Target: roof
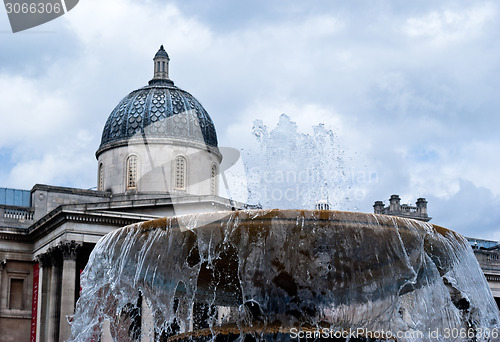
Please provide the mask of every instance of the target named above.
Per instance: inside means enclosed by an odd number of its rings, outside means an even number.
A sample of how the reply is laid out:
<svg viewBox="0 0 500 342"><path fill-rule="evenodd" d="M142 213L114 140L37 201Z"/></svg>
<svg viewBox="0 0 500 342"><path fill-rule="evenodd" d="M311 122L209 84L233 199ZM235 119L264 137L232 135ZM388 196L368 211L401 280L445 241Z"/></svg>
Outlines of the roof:
<svg viewBox="0 0 500 342"><path fill-rule="evenodd" d="M473 248L486 249L495 249L499 247L499 243L497 241L480 239L467 237L467 239L470 244Z"/></svg>
<svg viewBox="0 0 500 342"><path fill-rule="evenodd" d="M217 148L218 142L215 127L208 113L198 101L189 93L171 84L158 82L153 82L152 84L132 92L122 99L111 113L104 127L100 146L97 155L117 142L126 141L135 137L140 139L161 138L168 138L183 139L190 142L194 141Z"/></svg>
<svg viewBox="0 0 500 342"><path fill-rule="evenodd" d="M154 58L160 57L164 57L168 59L169 59L169 57L162 44L160 47L160 48L157 53L156 53Z"/></svg>
<svg viewBox="0 0 500 342"><path fill-rule="evenodd" d="M97 156L105 150L128 143L132 138L148 143L155 138L157 142L165 138L185 141L191 143L200 143L205 146L217 148L218 142L215 127L208 113L196 98L186 91L179 88L167 77L154 77L147 86L133 91L120 101L109 116L103 130L100 146L96 154ZM155 59L159 56L168 57L162 45L156 54Z"/></svg>

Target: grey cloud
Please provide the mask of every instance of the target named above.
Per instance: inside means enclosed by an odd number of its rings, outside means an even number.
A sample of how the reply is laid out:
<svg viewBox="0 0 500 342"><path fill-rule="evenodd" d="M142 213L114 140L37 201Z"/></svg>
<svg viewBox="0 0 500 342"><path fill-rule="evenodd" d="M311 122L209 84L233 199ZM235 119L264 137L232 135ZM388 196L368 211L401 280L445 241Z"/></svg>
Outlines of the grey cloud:
<svg viewBox="0 0 500 342"><path fill-rule="evenodd" d="M125 1L123 6L137 6L127 18L116 17L112 26L99 16L84 17L91 6L99 2L81 2L67 15L46 25L55 32L0 37L0 76L17 74L63 99L74 110L56 115L69 119L65 129L57 132L49 130L36 141L27 136L26 141L16 140L2 149L3 160L1 174L8 174L17 165L32 169L50 159L43 155L58 156L55 146L61 141L85 145L74 150L90 156L81 167L81 176L59 175L66 185L73 186L72 178L87 179L91 188L95 177L94 152L98 145L104 122L115 105L130 91L145 85L151 76L151 56L160 44L164 43L171 57L171 73L176 84L192 93L210 113L216 125L221 145L240 147L230 132L233 124L245 121L246 117L275 121L284 110L276 109L275 119L250 110L278 103L304 104L323 109L326 123L334 117L344 122L345 148L353 157L354 170L376 171L378 181L364 185L365 197L354 204L360 211L371 211L373 201L386 199L393 193L428 197L431 214L438 223L467 232L474 221L488 233L500 228L500 217L486 214L481 206L472 206L469 213L464 210L467 196L482 196L489 199L484 205L498 201L491 189L478 189L465 182L457 195L448 200L424 189L410 177L415 167L443 169L469 168L464 148L476 141L487 140L492 151L498 144L496 127L500 126L498 89L500 21L491 19L480 22L462 35L454 34L453 27L442 30L453 38L438 44L428 33L408 35L408 20L426 18L433 13L469 13L471 9L492 6L489 2L463 1L374 2L368 1L262 1L239 3L231 1L174 1L179 12L165 21L146 19L168 6L159 1L143 5ZM71 138L77 130L94 141ZM437 181L453 183L457 179L446 179L444 170ZM294 112L293 108L285 111L292 119L303 114ZM429 160L428 151L444 152ZM453 163L453 156L465 159L463 164ZM125 23L134 23L134 31L130 31ZM2 119L15 114L2 112ZM13 160L11 155L21 155L26 157ZM480 177L478 170L467 177ZM246 130L251 133L251 119ZM26 171L27 178L36 174ZM30 178L27 183L38 181Z"/></svg>
<svg viewBox="0 0 500 342"><path fill-rule="evenodd" d="M450 198L438 198L434 196L429 196L428 201L429 214L433 217L432 223L440 225L454 230L466 236L486 239L499 238L498 234L500 218L500 197L495 195L489 190L485 188L475 186L470 182L462 180L460 183L460 191Z"/></svg>

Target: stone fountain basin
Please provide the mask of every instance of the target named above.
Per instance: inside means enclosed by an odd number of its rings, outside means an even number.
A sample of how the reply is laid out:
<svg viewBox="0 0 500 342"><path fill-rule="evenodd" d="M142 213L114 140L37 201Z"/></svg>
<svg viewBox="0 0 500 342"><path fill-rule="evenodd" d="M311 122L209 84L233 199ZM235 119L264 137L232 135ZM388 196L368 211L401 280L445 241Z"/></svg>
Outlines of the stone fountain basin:
<svg viewBox="0 0 500 342"><path fill-rule="evenodd" d="M158 322L184 322L186 332L193 328L189 312L196 307L229 307L238 327L251 325L284 326L324 326L344 329L361 327L373 330L409 331L451 327L488 326L495 326L498 321L498 313L487 284L467 240L455 232L442 227L414 220L382 215L333 211L295 210L244 210L240 211L196 214L154 220L122 228L105 236L94 251L89 264L94 263L93 269L86 270L86 282L93 282L102 277L107 286L81 297L102 296L114 299L107 304L107 310L116 312L116 307L132 302L131 296L141 291ZM206 328L206 323L195 324L194 328Z"/></svg>
<svg viewBox="0 0 500 342"><path fill-rule="evenodd" d="M447 255L450 241L454 242L454 248L468 249L467 241L451 230L434 225L390 216L346 212L293 210L258 210L252 211L223 212L181 216L171 219L164 218L124 228L122 237L135 231L141 238L131 246L137 256L151 235L157 235L159 230L173 240L173 244L167 243L149 247L149 257L172 255L166 260L158 261L148 259L148 264L173 268L199 268L196 290L197 297L212 296L212 289L216 288L216 302L222 305L241 305L242 292L238 287L245 285L245 299L280 297L280 302L286 298L291 302L295 300L317 302L329 298L334 305L373 301L388 296L400 295L425 285L433 277L447 273L457 261L454 253ZM179 279L162 276L163 272L155 273L144 274L144 280L151 285L163 287L177 286L177 291L185 291L185 284L178 284ZM428 257L432 263L423 262L424 257Z"/></svg>

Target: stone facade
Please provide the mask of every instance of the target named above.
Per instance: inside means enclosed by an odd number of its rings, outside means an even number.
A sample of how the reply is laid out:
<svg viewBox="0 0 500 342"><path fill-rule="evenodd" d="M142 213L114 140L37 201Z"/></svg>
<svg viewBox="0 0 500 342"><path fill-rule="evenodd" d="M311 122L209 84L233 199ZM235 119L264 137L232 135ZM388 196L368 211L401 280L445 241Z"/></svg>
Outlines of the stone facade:
<svg viewBox="0 0 500 342"><path fill-rule="evenodd" d="M98 156L98 162L103 168L103 190L113 193L124 193L128 191L171 193L178 192L198 195L209 194L217 195L218 184L215 188L215 193L212 193L211 182L216 181L212 177L212 167L216 167L217 173L222 158L218 150L213 148L209 148L199 143L189 143L181 141L176 142L172 139L165 139L162 143L140 140L133 143L108 150ZM127 187L127 161L129 156L136 156L137 184L133 187ZM176 181L178 171L176 161L178 157L185 159L185 173L184 178L185 186L177 186Z"/></svg>
<svg viewBox="0 0 500 342"><path fill-rule="evenodd" d="M11 259L0 259L0 332L0 341L28 341L30 336L30 326L32 309L31 294L33 283L33 276L32 278L33 268L32 263L28 260L20 260L15 257ZM11 334L4 334L4 332L11 332Z"/></svg>
<svg viewBox="0 0 500 342"><path fill-rule="evenodd" d="M236 204L226 199L215 196L185 194L177 196L166 194L124 194L113 197L110 193L40 185L35 185L32 190L32 202L35 206L23 209L35 213L31 219L18 219L18 224L11 224L16 219L0 217L0 331L9 331L8 335L0 334L0 341L25 341L29 340L32 315L34 266L39 268L37 303L36 331L37 341L61 341L69 337L69 325L66 320L73 312L78 295L80 273L83 269L94 246L102 236L113 230L126 225L171 215L216 210L230 210ZM23 329L11 329L14 325ZM35 220L35 215L41 219ZM238 203L238 207L244 206Z"/></svg>

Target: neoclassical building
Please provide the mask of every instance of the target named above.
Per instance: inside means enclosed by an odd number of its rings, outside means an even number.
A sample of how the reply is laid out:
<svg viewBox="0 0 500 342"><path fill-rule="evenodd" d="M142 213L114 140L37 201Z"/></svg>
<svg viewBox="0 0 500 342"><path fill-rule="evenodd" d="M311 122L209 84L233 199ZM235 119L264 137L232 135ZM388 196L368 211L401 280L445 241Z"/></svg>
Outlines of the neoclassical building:
<svg viewBox="0 0 500 342"><path fill-rule="evenodd" d="M72 314L79 295L80 272L84 269L92 249L102 236L119 227L133 223L176 214L236 209L243 206L218 196L219 176L222 156L218 148L217 135L212 119L197 99L188 92L177 87L169 77L169 57L162 45L154 57L154 76L145 87L132 91L114 108L105 124L100 145L97 151L97 191L37 184L30 191L0 188L0 341L63 341L70 336L70 328L66 318Z"/></svg>
<svg viewBox="0 0 500 342"><path fill-rule="evenodd" d="M101 142L97 150L97 190L89 190L37 184L30 190L0 188L0 342L15 341L65 341L71 333L67 319L74 313L75 304L79 296L80 273L84 268L95 245L103 235L125 225L177 214L241 209L244 205L219 196L219 175L223 175L221 153L218 147L217 134L211 118L200 102L189 93L177 87L169 77L169 57L162 45L154 57L154 75L147 85L130 93L114 108L104 126ZM420 198L415 207L400 205L397 195L391 197L389 208L381 202L375 203L375 212L412 218L428 221L426 201ZM476 240L475 253L500 270L499 253L484 240ZM500 271L490 272L490 281L500 281ZM327 201L319 201L316 209L330 209Z"/></svg>

